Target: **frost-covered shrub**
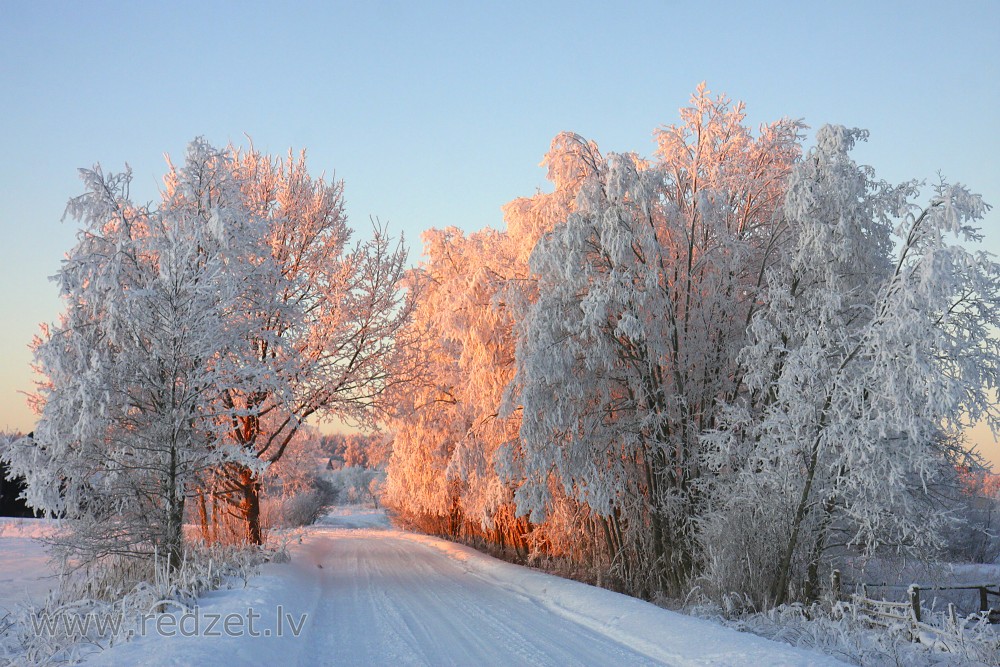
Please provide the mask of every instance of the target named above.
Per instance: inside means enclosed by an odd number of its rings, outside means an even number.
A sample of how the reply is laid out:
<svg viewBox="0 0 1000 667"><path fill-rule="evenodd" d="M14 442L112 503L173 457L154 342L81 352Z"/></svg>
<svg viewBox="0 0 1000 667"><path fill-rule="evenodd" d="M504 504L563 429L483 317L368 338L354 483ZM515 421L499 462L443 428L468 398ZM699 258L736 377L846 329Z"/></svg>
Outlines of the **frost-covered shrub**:
<svg viewBox="0 0 1000 667"><path fill-rule="evenodd" d="M730 594L721 597L718 602L710 602L702 596L694 595L683 610L689 614L718 622L743 632L749 632L766 638L830 655L846 662L869 667L928 667L941 665L974 667L1000 665L1000 636L994 628L977 617L959 618L956 627L945 613L926 613L924 620L927 629L916 634L921 641L913 641L914 635L906 623L892 627L882 627L866 622L862 616L854 613L850 604L843 602L835 603L828 599L808 605L799 603L782 605L763 612L748 611L754 604L745 596Z"/></svg>
<svg viewBox="0 0 1000 667"><path fill-rule="evenodd" d="M320 491L313 489L292 494L273 497L265 497L262 504L263 519L262 524L270 529L277 528L289 528L313 524L322 512L324 506L323 495Z"/></svg>
<svg viewBox="0 0 1000 667"><path fill-rule="evenodd" d="M190 608L204 592L224 587L244 586L266 560L280 560L282 551L257 547L216 546L191 549L186 552L179 568L171 568L162 557L152 561L130 558L111 557L88 563L85 567L64 573L55 589L40 603L22 605L14 609L6 620L0 623L0 648L6 655L0 654L0 664L35 665L73 664L90 654L129 640L137 631L143 615L164 613Z"/></svg>
<svg viewBox="0 0 1000 667"><path fill-rule="evenodd" d="M307 426L301 428L290 442L282 458L269 466L263 477L263 486L261 490L261 528L265 535L271 529L296 527L311 524L316 520L324 507L335 502L335 494L321 473L325 459L322 449L323 438L316 429Z"/></svg>
<svg viewBox="0 0 1000 667"><path fill-rule="evenodd" d="M752 609L766 609L773 600L772 584L778 576L782 553L781 546L787 542L793 501L775 485L761 479L760 484L749 488L748 495L721 499L722 506L707 514L700 524L701 559L704 568L698 582L703 592L718 603L737 591ZM804 571L800 566L795 571Z"/></svg>
<svg viewBox="0 0 1000 667"><path fill-rule="evenodd" d="M975 563L1000 563L1000 475L994 474L984 471L963 471L960 475L962 483L962 491L956 502L956 511L959 521L947 534L947 557L951 560Z"/></svg>
<svg viewBox="0 0 1000 667"><path fill-rule="evenodd" d="M376 495L385 477L385 471L368 469L357 466L353 466L326 473L325 478L335 492L339 502L351 504L371 504L375 507L379 507L379 499Z"/></svg>

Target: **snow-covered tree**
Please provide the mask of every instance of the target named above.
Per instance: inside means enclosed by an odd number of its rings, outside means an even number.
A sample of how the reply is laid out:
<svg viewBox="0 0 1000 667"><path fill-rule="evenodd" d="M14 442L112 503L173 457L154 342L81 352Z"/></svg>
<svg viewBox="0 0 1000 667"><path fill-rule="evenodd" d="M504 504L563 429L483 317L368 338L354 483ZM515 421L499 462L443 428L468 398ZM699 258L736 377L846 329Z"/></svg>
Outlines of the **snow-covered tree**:
<svg viewBox="0 0 1000 667"><path fill-rule="evenodd" d="M416 523L443 532L479 534L497 543L525 550L528 527L526 519L517 517L512 499L518 480L501 478L499 471L519 455L520 413L500 414L502 398L513 376L516 345L515 310L534 299L533 282L526 262L539 237L567 216L581 183L566 167L565 152L575 147L554 142L544 161L555 186L554 192L518 199L504 207L506 230L486 229L467 235L455 228L429 230L423 235L425 260L410 276L419 286L420 299L411 326L417 339L422 372L401 394L393 425L393 448L385 491L385 500Z"/></svg>
<svg viewBox="0 0 1000 667"><path fill-rule="evenodd" d="M703 472L700 434L715 425L717 402L737 390L736 356L764 274L785 231L777 214L785 178L798 152L799 123L785 120L763 127L756 139L744 125L743 105L731 106L724 97L713 99L701 86L677 125L658 131L658 157L653 163L631 154L602 155L594 144L574 135L562 135L557 142L574 148L563 152L562 171L582 181L572 212L537 244L531 256L530 269L537 278L538 299L524 312L517 354L516 402L522 409L523 483L517 491L518 507L540 522L551 500L553 478L568 496L588 505L601 519L603 531L622 574L638 592L666 588L678 593L695 569L694 524L701 502L694 482Z"/></svg>
<svg viewBox="0 0 1000 667"><path fill-rule="evenodd" d="M130 173L104 175L99 167L81 171L87 192L71 201L66 213L83 226L57 277L66 310L55 328L45 327L34 345L36 368L45 378L32 400L41 417L33 435L13 443L3 454L13 470L27 478L27 501L33 507L69 519L74 529L65 546L90 561L109 555L148 555L156 548L174 568L181 562L183 507L195 480L206 470L231 461L254 465L239 449L226 444L224 424L235 415L219 402L221 387L248 386L247 366L233 363L241 341L228 324L232 313L241 309L241 286L231 279L230 266L255 267L254 272L267 272L266 256L257 253L257 220L244 208L238 186L232 180L226 156L198 140L190 146L184 167L177 171L159 209L135 205L129 198Z"/></svg>
<svg viewBox="0 0 1000 667"><path fill-rule="evenodd" d="M234 176L241 185L245 207L264 219L263 243L277 269L252 288L264 305L254 309L244 327L243 357L248 367L263 367L268 378L287 391L253 390L244 393L236 386L224 393L225 404L241 413L231 426L230 436L252 457L266 464L279 460L302 425L311 417L334 417L372 424L382 409L381 397L392 384L407 376L408 363L402 333L413 307L401 288L407 254L401 240L395 241L376 223L370 239L350 245L351 234L344 210L342 183L309 176L304 155L280 161L253 150L232 151ZM221 495L229 499L246 522L247 541L260 544L260 478L254 467L233 465Z"/></svg>
<svg viewBox="0 0 1000 667"><path fill-rule="evenodd" d="M419 281L421 297L412 324L423 364L420 376L401 394L394 426L393 448L385 494L387 501L412 514L415 521L446 526L445 530L456 532L466 522L490 529L500 505L510 501L510 491L498 482L492 456L501 442L515 434L497 414L500 398L512 368L513 352L510 318L500 296L512 271L506 235L489 229L466 237L458 228L424 232L425 262L411 274L411 280Z"/></svg>
<svg viewBox="0 0 1000 667"><path fill-rule="evenodd" d="M34 401L42 419L34 435L5 448L4 457L28 477L31 505L73 519L79 528L73 547L94 554L160 549L178 563L185 498L194 493L234 505L245 524L245 540L261 542L259 495L264 468L281 458L310 415L368 419L378 412L381 393L404 368L395 335L408 318L410 307L399 288L406 252L377 226L371 239L350 247L339 184L309 177L303 158L282 163L253 151L216 150L199 140L192 143L183 167L170 167L159 207L137 206L129 198L130 173L106 176L97 168L83 172L88 192L70 202L68 214L83 225L78 242L58 275L67 310L58 326L44 332L36 344L36 363L46 379Z"/></svg>
<svg viewBox="0 0 1000 667"><path fill-rule="evenodd" d="M886 546L920 552L938 548L948 509L934 498L935 487L954 478L955 465L965 452L958 444L968 422L983 419L996 429L1000 412L990 398L1000 371L1000 345L994 329L1000 324L1000 266L985 252L966 248L982 238L971 224L985 213L986 205L962 187L940 183L926 208L914 207L915 182L895 187L874 180L871 169L857 166L847 154L865 132L827 126L818 131L815 146L792 173L783 214L795 236L784 261L768 271L761 307L751 318L748 343L739 356L748 394L731 404L719 429L707 437L720 478L711 491L714 508L705 514L703 540L714 575L728 588L751 592L759 604L782 603L791 595L814 597L824 555L832 545L847 545L869 553Z"/></svg>

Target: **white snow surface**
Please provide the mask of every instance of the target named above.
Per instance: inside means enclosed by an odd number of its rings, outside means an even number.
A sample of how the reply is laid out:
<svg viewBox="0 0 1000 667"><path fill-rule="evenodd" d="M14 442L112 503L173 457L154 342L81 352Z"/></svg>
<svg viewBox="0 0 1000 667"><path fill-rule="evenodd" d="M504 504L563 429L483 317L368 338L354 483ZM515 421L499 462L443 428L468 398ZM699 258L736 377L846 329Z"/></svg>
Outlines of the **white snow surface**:
<svg viewBox="0 0 1000 667"><path fill-rule="evenodd" d="M58 582L57 570L53 568L44 544L37 539L52 535L57 529L56 522L46 519L24 518L0 518L0 618L19 604L31 601L39 602Z"/></svg>
<svg viewBox="0 0 1000 667"><path fill-rule="evenodd" d="M264 636L159 636L152 632L88 657L90 665L582 665L842 665L832 658L729 629L713 623L675 613L631 597L499 561L472 549L440 539L392 529L381 512L340 509L307 530L301 542L291 545L291 563L267 565L246 587L212 592L201 598L198 613L202 622L213 614L245 614L249 607L260 616L254 629ZM302 614L308 615L298 637L292 636L286 621L282 638L274 636L279 604L281 616L297 624Z"/></svg>

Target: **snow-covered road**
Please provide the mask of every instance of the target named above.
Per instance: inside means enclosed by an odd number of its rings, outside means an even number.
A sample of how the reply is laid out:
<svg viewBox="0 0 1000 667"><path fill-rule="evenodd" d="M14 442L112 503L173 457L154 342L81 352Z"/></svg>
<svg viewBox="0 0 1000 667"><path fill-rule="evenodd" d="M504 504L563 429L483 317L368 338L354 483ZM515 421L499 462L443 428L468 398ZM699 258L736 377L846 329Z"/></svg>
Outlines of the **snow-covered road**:
<svg viewBox="0 0 1000 667"><path fill-rule="evenodd" d="M841 665L829 658L727 629L712 623L672 613L636 599L504 563L450 542L387 528L380 514L340 513L309 529L301 544L294 545L291 564L270 565L245 588L207 594L198 609L202 624L214 615L254 613L257 637L249 637L245 623L234 636L195 636L143 636L92 657L90 664L125 665L630 665ZM304 623L297 637L289 628Z"/></svg>

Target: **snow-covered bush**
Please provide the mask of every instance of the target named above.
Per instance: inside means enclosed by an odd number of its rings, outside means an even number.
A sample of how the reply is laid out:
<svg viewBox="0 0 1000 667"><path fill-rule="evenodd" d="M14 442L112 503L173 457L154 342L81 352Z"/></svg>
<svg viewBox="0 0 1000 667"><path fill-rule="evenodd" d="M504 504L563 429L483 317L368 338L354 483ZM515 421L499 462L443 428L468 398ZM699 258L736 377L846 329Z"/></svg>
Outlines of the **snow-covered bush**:
<svg viewBox="0 0 1000 667"><path fill-rule="evenodd" d="M312 524L319 518L325 505L323 493L316 489L298 491L294 494L273 496L264 496L262 500L262 524L266 531L277 528L290 528Z"/></svg>
<svg viewBox="0 0 1000 667"><path fill-rule="evenodd" d="M977 563L995 563L1000 565L1000 475L982 471L963 471L960 475L962 483L961 490L956 500L956 513L960 522L948 530L946 554L949 560Z"/></svg>
<svg viewBox="0 0 1000 667"><path fill-rule="evenodd" d="M328 486L322 475L325 459L322 449L323 438L314 427L302 427L293 437L281 459L269 466L263 477L263 486L261 492L261 524L264 531L275 528L288 528L311 524L318 518L324 506L333 502Z"/></svg>
<svg viewBox="0 0 1000 667"><path fill-rule="evenodd" d="M378 508L380 501L378 494L381 484L385 477L385 472L381 470L364 468L359 466L352 466L325 473L324 478L331 487L338 503L353 504L370 504Z"/></svg>
<svg viewBox="0 0 1000 667"><path fill-rule="evenodd" d="M700 519L700 528L702 572L696 582L704 593L717 601L737 590L756 610L768 606L773 594L771 588L778 575L782 556L781 545L787 542L791 520L790 503L779 485L762 482L759 486L748 489L745 496L723 500L725 511L718 510Z"/></svg>
<svg viewBox="0 0 1000 667"><path fill-rule="evenodd" d="M753 611L753 601L738 594L725 595L712 602L695 594L683 610L690 614L722 623L732 628L796 646L825 653L846 662L867 667L927 667L948 666L979 667L1000 665L1000 636L995 628L974 615L953 624L946 613L928 613L924 619L926 628L917 642L906 623L891 627L883 627L866 622L864 617L854 613L850 604L825 600L807 605L799 603L781 605L763 612Z"/></svg>
<svg viewBox="0 0 1000 667"><path fill-rule="evenodd" d="M128 640L136 634L143 615L163 613L190 608L205 591L226 587L245 586L263 562L281 557L281 549L240 546L216 546L195 548L185 553L179 567L171 567L162 557L149 561L132 558L108 558L87 564L76 570L65 570L56 588L41 602L24 604L15 608L5 623L0 623L0 648L6 651L12 664L48 665L73 664L94 652ZM4 655L0 654L0 665L5 665Z"/></svg>

